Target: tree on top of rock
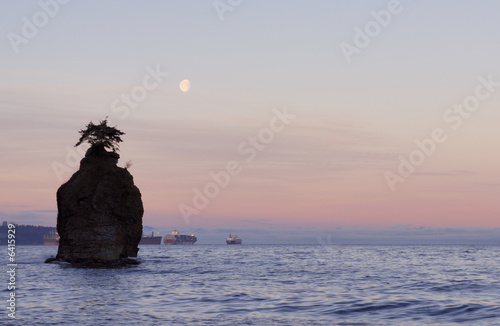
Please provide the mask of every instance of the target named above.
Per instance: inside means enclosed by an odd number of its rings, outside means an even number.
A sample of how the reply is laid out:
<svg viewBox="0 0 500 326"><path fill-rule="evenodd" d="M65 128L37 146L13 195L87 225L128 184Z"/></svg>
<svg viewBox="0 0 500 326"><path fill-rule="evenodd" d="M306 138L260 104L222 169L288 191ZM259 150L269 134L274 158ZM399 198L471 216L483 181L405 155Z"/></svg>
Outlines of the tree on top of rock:
<svg viewBox="0 0 500 326"><path fill-rule="evenodd" d="M97 125L93 124L92 120L85 128L79 131L81 136L75 147L87 141L92 147L102 146L106 149L112 150L112 152L116 152L119 148L119 143L122 142L121 136L126 134L114 127L107 126L107 117L103 120Z"/></svg>

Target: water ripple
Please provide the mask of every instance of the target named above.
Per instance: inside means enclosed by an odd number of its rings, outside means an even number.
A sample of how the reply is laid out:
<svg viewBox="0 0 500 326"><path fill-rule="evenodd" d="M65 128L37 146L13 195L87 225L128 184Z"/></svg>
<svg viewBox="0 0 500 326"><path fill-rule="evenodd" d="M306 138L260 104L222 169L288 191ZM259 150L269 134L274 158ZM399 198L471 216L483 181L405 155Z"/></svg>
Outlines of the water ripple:
<svg viewBox="0 0 500 326"><path fill-rule="evenodd" d="M45 259L56 254L56 248L38 246L18 247L19 258L16 293L18 318L11 325L114 325L118 324L137 325L396 325L463 323L467 324L500 325L500 251L498 247L434 246L261 246L211 246L195 245L190 247L144 246L140 250L141 265L114 269L82 269L60 264L43 264ZM8 291L2 289L1 294L7 295Z"/></svg>

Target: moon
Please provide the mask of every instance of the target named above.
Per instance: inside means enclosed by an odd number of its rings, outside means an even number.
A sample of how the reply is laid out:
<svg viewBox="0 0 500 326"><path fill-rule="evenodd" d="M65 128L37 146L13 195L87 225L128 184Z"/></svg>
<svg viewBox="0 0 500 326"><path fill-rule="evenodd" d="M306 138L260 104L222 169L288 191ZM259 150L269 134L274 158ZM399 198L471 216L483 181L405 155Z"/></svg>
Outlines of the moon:
<svg viewBox="0 0 500 326"><path fill-rule="evenodd" d="M182 92L188 92L190 90L191 84L189 80L185 79L180 82L179 86Z"/></svg>

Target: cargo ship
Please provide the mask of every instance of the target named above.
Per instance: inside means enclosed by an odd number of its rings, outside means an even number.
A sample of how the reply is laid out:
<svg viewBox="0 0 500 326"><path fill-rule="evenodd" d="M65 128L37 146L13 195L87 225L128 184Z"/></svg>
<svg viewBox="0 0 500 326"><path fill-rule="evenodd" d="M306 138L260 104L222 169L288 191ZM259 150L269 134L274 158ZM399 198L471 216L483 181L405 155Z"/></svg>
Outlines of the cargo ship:
<svg viewBox="0 0 500 326"><path fill-rule="evenodd" d="M242 239L238 238L238 236L236 235L231 235L231 234L226 238L226 242L229 246L229 244L242 244Z"/></svg>
<svg viewBox="0 0 500 326"><path fill-rule="evenodd" d="M179 231L176 230L172 231L170 235L166 234L163 238L163 243L166 245L190 245L194 244L197 240L197 237L193 235L195 234L189 235L183 235L179 234Z"/></svg>
<svg viewBox="0 0 500 326"><path fill-rule="evenodd" d="M48 235L44 235L44 245L51 246L58 246L60 238L57 232L56 232L54 228Z"/></svg>
<svg viewBox="0 0 500 326"><path fill-rule="evenodd" d="M139 245L160 245L161 243L162 236L154 236L154 232L152 232L151 235L143 235L140 241Z"/></svg>

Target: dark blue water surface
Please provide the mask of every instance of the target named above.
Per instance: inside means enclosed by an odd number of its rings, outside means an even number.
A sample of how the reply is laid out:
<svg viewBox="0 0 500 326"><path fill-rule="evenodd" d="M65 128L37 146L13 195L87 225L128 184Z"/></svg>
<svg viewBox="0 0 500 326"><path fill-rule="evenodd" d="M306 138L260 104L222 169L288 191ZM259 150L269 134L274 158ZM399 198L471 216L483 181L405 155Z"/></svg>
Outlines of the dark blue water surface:
<svg viewBox="0 0 500 326"><path fill-rule="evenodd" d="M56 254L57 247L31 246L17 247L16 302L16 320L9 319L4 307L0 323L16 325L372 325L455 324L500 325L500 246L347 246L245 245L237 246L196 244L192 246L142 246L139 255L142 265L111 269L81 269L62 264L43 264L45 259ZM5 303L9 293L5 285L2 291ZM0 247L5 252L2 256L7 257L7 247ZM3 267L7 272L7 260Z"/></svg>

